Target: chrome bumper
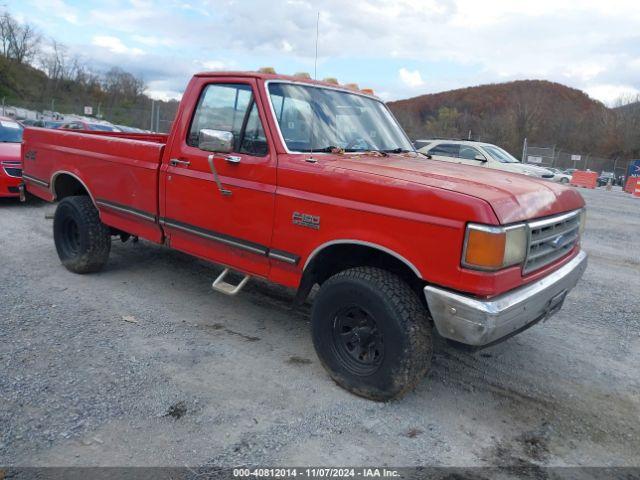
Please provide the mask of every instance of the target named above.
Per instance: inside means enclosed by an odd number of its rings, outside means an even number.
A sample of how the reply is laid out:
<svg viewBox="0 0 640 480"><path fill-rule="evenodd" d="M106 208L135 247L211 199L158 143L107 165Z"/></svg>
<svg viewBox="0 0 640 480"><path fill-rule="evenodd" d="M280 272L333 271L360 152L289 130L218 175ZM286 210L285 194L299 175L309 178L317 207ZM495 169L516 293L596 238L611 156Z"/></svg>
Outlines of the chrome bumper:
<svg viewBox="0 0 640 480"><path fill-rule="evenodd" d="M486 346L514 334L532 324L557 312L562 305L566 295L576 284L586 269L587 263L587 254L581 250L572 260L544 278L532 283L488 300L463 295L432 286L425 287L424 291L433 320L440 335L464 344L475 346Z"/></svg>

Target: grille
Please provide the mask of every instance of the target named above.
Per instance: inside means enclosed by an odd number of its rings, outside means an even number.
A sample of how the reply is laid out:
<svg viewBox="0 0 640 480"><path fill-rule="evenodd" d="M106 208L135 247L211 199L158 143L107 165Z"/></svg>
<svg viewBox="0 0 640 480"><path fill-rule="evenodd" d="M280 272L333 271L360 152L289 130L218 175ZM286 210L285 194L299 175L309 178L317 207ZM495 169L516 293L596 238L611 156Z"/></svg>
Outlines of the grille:
<svg viewBox="0 0 640 480"><path fill-rule="evenodd" d="M580 215L580 210L565 214L560 215L537 221L530 222L528 225L529 229L529 239L527 256L524 264L523 273L529 273L539 269L559 259L569 253L574 247L579 239Z"/></svg>
<svg viewBox="0 0 640 480"><path fill-rule="evenodd" d="M22 169L20 168L8 167L4 167L4 170L6 174L12 177L18 177L18 178L22 177Z"/></svg>

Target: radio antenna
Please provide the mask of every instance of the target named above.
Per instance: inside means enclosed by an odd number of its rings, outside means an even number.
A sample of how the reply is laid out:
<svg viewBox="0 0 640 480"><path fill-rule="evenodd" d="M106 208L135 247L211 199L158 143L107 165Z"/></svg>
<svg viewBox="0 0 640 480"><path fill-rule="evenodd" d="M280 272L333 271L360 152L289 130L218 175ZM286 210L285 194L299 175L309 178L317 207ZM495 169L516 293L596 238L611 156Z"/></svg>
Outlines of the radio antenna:
<svg viewBox="0 0 640 480"><path fill-rule="evenodd" d="M317 68L318 46L319 26L320 12L319 10L317 13L316 31L315 48L314 70L314 80L317 80Z"/></svg>
<svg viewBox="0 0 640 480"><path fill-rule="evenodd" d="M310 138L310 156L305 160L309 163L317 163L317 160L313 156L314 131L315 123L315 118L316 114L313 107L313 98L310 99L311 115L312 115L311 120L310 129L311 127ZM317 81L317 68L318 46L318 39L319 25L320 11L317 12L316 31L315 47L314 68L314 75L313 79Z"/></svg>

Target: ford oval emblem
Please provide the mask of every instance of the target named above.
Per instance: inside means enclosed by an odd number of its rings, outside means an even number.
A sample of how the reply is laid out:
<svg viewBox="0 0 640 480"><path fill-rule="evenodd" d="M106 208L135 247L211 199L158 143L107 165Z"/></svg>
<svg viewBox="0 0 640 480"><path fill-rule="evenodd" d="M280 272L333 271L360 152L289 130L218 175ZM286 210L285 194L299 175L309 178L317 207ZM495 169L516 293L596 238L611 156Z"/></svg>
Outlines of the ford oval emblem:
<svg viewBox="0 0 640 480"><path fill-rule="evenodd" d="M560 235L551 241L546 243L551 245L554 249L556 249L560 248L565 237L564 235Z"/></svg>

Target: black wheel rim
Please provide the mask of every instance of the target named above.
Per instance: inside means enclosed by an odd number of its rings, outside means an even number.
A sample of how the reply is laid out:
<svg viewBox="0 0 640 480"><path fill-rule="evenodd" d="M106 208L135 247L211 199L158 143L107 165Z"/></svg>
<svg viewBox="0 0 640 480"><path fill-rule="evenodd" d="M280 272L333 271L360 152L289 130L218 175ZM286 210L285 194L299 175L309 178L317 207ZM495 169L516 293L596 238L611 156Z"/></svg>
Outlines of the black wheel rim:
<svg viewBox="0 0 640 480"><path fill-rule="evenodd" d="M342 309L337 312L333 320L332 330L333 348L337 358L346 369L355 375L364 376L374 374L380 366L384 356L384 349L383 336L379 330L374 316L359 306L354 305Z"/></svg>
<svg viewBox="0 0 640 480"><path fill-rule="evenodd" d="M72 257L77 255L80 249L80 234L78 225L74 218L66 217L63 222L61 231L62 235L62 245L68 256Z"/></svg>

